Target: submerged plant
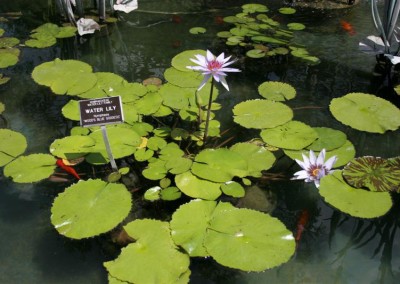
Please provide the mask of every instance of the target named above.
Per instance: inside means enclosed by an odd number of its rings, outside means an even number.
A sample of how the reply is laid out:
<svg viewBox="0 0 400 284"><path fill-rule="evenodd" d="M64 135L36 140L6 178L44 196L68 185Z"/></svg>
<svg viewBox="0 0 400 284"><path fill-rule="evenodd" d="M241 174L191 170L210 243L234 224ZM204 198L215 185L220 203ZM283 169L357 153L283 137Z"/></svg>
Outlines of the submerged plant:
<svg viewBox="0 0 400 284"><path fill-rule="evenodd" d="M336 155L332 157L325 162L325 157L326 151L324 148L319 154L317 158L312 150L310 150L309 157L303 154L303 161L297 160L294 160L304 169L295 173L293 179L303 179L307 182L313 182L319 188L320 179L325 176L332 172L331 170L337 159Z"/></svg>

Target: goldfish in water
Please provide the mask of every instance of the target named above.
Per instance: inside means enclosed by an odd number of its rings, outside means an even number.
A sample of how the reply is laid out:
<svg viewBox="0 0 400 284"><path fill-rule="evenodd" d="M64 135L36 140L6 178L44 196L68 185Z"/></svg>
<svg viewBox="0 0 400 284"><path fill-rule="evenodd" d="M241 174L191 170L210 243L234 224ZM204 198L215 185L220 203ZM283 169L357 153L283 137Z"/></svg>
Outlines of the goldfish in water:
<svg viewBox="0 0 400 284"><path fill-rule="evenodd" d="M308 223L310 216L310 214L308 210L307 209L303 209L301 212L301 213L297 222L296 232L295 239L296 243L296 247L298 247L299 242L301 238L303 231L304 233L305 228Z"/></svg>
<svg viewBox="0 0 400 284"><path fill-rule="evenodd" d="M351 36L355 35L356 32L355 31L352 25L348 22L344 20L341 20L340 23L341 26L343 30L344 30Z"/></svg>
<svg viewBox="0 0 400 284"><path fill-rule="evenodd" d="M73 167L69 166L64 163L62 159L57 159L56 163L58 167L59 166L62 169L68 173L72 175L77 179L80 180L80 178L79 176Z"/></svg>

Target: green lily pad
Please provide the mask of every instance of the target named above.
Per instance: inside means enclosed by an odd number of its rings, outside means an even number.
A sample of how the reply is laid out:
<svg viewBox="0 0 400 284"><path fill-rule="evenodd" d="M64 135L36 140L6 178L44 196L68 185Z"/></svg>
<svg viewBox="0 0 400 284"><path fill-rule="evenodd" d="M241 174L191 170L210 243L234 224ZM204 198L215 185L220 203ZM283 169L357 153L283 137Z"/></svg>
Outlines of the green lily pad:
<svg viewBox="0 0 400 284"><path fill-rule="evenodd" d="M123 227L129 236L137 241L122 249L121 254L113 261L105 262L104 265L111 276L123 281L131 283L188 283L190 271L189 268L190 261L188 255L180 252L171 239L171 232L169 227L169 223L156 220L145 219L141 220L136 220Z"/></svg>
<svg viewBox="0 0 400 284"><path fill-rule="evenodd" d="M94 139L88 136L79 136L76 135L72 136L67 136L63 138L55 140L50 146L50 153L55 156L61 158L69 160L75 159L84 156L93 150L96 143Z"/></svg>
<svg viewBox="0 0 400 284"><path fill-rule="evenodd" d="M326 152L325 160L328 160L330 157L335 156L337 157L337 160L333 167L336 168L340 167L345 165L355 157L355 148L353 144L348 140L342 145L342 146L333 150L329 151ZM292 159L295 160L293 159L303 160L302 155L303 154L307 156L309 155L309 150L290 150L284 149L284 153ZM317 156L320 152L314 152Z"/></svg>
<svg viewBox="0 0 400 284"><path fill-rule="evenodd" d="M281 82L269 81L267 81L258 86L258 90L259 94L263 97L270 100L279 101L283 101L293 99L296 95L296 90L289 84Z"/></svg>
<svg viewBox="0 0 400 284"><path fill-rule="evenodd" d="M0 48L11 48L15 46L20 43L19 39L12 37L4 37L0 38Z"/></svg>
<svg viewBox="0 0 400 284"><path fill-rule="evenodd" d="M112 93L112 96L120 96L122 100L123 103L128 103L136 101L136 100L145 95L148 91L146 87L142 84L138 83L126 83L122 77L117 80L121 82L121 84L117 84L112 86L111 89L109 89L107 93L110 96Z"/></svg>
<svg viewBox="0 0 400 284"><path fill-rule="evenodd" d="M29 47L36 48L46 48L55 45L57 41L55 37L51 35L37 33L30 36L32 37L32 38L25 41L25 45Z"/></svg>
<svg viewBox="0 0 400 284"><path fill-rule="evenodd" d="M4 176L12 178L14 182L21 183L30 183L40 181L49 177L54 171L56 167L56 160L53 156L46 154L32 154L27 156L21 156L17 158L5 166L4 171Z"/></svg>
<svg viewBox="0 0 400 284"><path fill-rule="evenodd" d="M109 72L97 72L92 74L94 74L97 80L94 86L86 91L76 95L82 98L90 99L102 97L106 94L106 95L110 96L119 95L118 93L127 86L128 82L122 77L116 74Z"/></svg>
<svg viewBox="0 0 400 284"><path fill-rule="evenodd" d="M166 140L162 138L157 136L152 136L154 137L150 137L147 142L147 147L150 149L155 151L160 149L164 148L167 144Z"/></svg>
<svg viewBox="0 0 400 284"><path fill-rule="evenodd" d="M175 182L177 187L185 194L193 198L199 198L207 200L216 200L221 194L220 188L221 184L198 178L189 171L179 174L175 176Z"/></svg>
<svg viewBox="0 0 400 284"><path fill-rule="evenodd" d="M114 157L116 159L122 158L131 155L136 151L136 147L140 145L141 141L141 137L133 130L129 128L116 126L106 128L111 150ZM91 153L86 156L86 161L92 164L103 164L108 163L108 155L104 143L103 134L101 130L97 130L88 135L97 142L93 147Z"/></svg>
<svg viewBox="0 0 400 284"><path fill-rule="evenodd" d="M62 94L77 95L93 88L97 81L97 77L92 72L92 67L89 65L83 62L75 60L65 60L55 59L54 61L46 62L35 67L32 73L32 78L36 83L50 87L55 94L64 95Z"/></svg>
<svg viewBox="0 0 400 284"><path fill-rule="evenodd" d="M246 4L242 5L242 8L245 13L259 13L268 12L269 10L266 5L260 4L256 4L250 3L252 4Z"/></svg>
<svg viewBox="0 0 400 284"><path fill-rule="evenodd" d="M164 178L166 176L168 171L167 170L165 166L166 162L158 159L155 160L155 161L148 164L147 168L145 168L142 172L143 176L148 179L151 180L160 180Z"/></svg>
<svg viewBox="0 0 400 284"><path fill-rule="evenodd" d="M196 157L191 169L192 173L200 178L208 180L214 182L226 182L232 180L235 176L240 177L244 177L248 172L248 165L246 160L239 154L235 152L228 149L222 148L217 149L207 149L200 152Z"/></svg>
<svg viewBox="0 0 400 284"><path fill-rule="evenodd" d="M10 77L7 77L0 73L0 85L2 85L6 83L10 80ZM0 56L1 58L1 54Z"/></svg>
<svg viewBox="0 0 400 284"><path fill-rule="evenodd" d="M205 237L204 244L208 253L219 263L225 266L238 269L245 271L263 271L280 265L290 260L295 251L295 243L293 235L278 219L257 211L248 209L238 209L229 204L229 206L220 203L215 210L211 220ZM223 210L218 209L221 205L225 207Z"/></svg>
<svg viewBox="0 0 400 284"><path fill-rule="evenodd" d="M189 69L185 66L192 66L197 65L190 60L191 59L195 59L195 55L201 55L206 56L206 51L202 50L186 50L176 55L172 58L171 65L175 68L181 71L187 72L191 72L193 71Z"/></svg>
<svg viewBox="0 0 400 284"><path fill-rule="evenodd" d="M251 58L262 58L266 56L266 55L265 51L258 49L253 49L251 50L250 50L246 52L246 56L250 57Z"/></svg>
<svg viewBox="0 0 400 284"><path fill-rule="evenodd" d="M386 192L395 191L399 191L400 185L400 167L399 163L394 163L389 160L378 157L366 156L365 157L355 158L347 164L343 170L343 176L346 182L350 185L359 188L367 188L371 191ZM396 159L400 161L400 158Z"/></svg>
<svg viewBox="0 0 400 284"><path fill-rule="evenodd" d="M4 104L0 102L0 114L2 114L5 110L5 105Z"/></svg>
<svg viewBox="0 0 400 284"><path fill-rule="evenodd" d="M343 146L347 139L347 138L346 134L341 131L325 127L314 127L314 130L318 133L318 137L311 145L307 146L307 149L315 151L320 151L323 149L327 149L325 150L330 151L338 148L342 146Z"/></svg>
<svg viewBox="0 0 400 284"><path fill-rule="evenodd" d="M293 118L293 111L289 107L282 103L268 100L250 100L237 104L233 109L234 121L244 127L249 128L263 129L264 128L272 128L283 124L289 121Z"/></svg>
<svg viewBox="0 0 400 284"><path fill-rule="evenodd" d="M189 32L189 33L194 34L202 34L206 32L206 29L203 27L194 27L190 29Z"/></svg>
<svg viewBox="0 0 400 284"><path fill-rule="evenodd" d="M149 160L154 155L154 151L152 150L147 150L144 148L140 149L139 149L134 153L135 159L135 160L140 162Z"/></svg>
<svg viewBox="0 0 400 284"><path fill-rule="evenodd" d="M243 197L245 195L245 191L241 184L240 183L233 181L229 181L221 185L221 189L224 194L230 196L237 198Z"/></svg>
<svg viewBox="0 0 400 284"><path fill-rule="evenodd" d="M355 217L362 218L376 218L384 215L389 211L392 206L392 200L390 194L387 192L374 192L352 187L343 180L342 171L335 171L335 172L322 178L320 182L319 192L326 202L341 211Z"/></svg>
<svg viewBox="0 0 400 284"><path fill-rule="evenodd" d="M145 200L151 201L155 201L160 199L160 191L163 189L159 186L155 186L146 190L143 197L144 197Z"/></svg>
<svg viewBox="0 0 400 284"><path fill-rule="evenodd" d="M301 23L288 23L287 26L289 29L290 30L297 30L295 31L303 30L305 29L305 25Z"/></svg>
<svg viewBox="0 0 400 284"><path fill-rule="evenodd" d="M186 109L189 105L189 98L190 96L194 96L194 94L191 89L185 88L184 88L167 83L160 87L159 94L161 95L163 104L175 110ZM186 74L190 74L191 73L179 71L178 72ZM195 86L199 86L199 81L198 83L197 81Z"/></svg>
<svg viewBox="0 0 400 284"><path fill-rule="evenodd" d="M292 14L296 13L296 9L289 7L283 7L278 10L281 14Z"/></svg>
<svg viewBox="0 0 400 284"><path fill-rule="evenodd" d="M397 130L400 125L400 111L398 108L388 101L370 94L360 93L350 93L340 98L336 98L331 101L330 110L335 118L344 124L358 130L376 133L383 133L389 130Z"/></svg>
<svg viewBox="0 0 400 284"><path fill-rule="evenodd" d="M27 141L24 135L18 132L13 131L8 129L0 129L0 168L13 160L18 156L24 153L27 147Z"/></svg>
<svg viewBox="0 0 400 284"><path fill-rule="evenodd" d="M249 143L237 143L230 147L230 151L231 150L241 155L243 159L247 160L248 167L248 171L247 176L260 177L262 175L261 171L270 169L273 165L276 159L273 153L269 151L264 147Z"/></svg>
<svg viewBox="0 0 400 284"><path fill-rule="evenodd" d="M275 147L287 149L298 150L305 148L318 138L317 132L311 127L301 122L297 121L290 121L274 128L266 129L262 130L260 134L261 138L268 144Z"/></svg>
<svg viewBox="0 0 400 284"><path fill-rule="evenodd" d="M71 120L76 121L80 121L80 120L79 101L75 100L69 100L68 103L63 106L61 110L64 117Z"/></svg>
<svg viewBox="0 0 400 284"><path fill-rule="evenodd" d="M217 204L215 201L193 200L188 203L181 205L174 213L170 222L171 233L174 243L182 247L191 257L205 257L209 255L203 244L207 229L213 213Z"/></svg>
<svg viewBox="0 0 400 284"><path fill-rule="evenodd" d="M150 92L145 95L138 100L135 101L133 105L134 105L138 113L144 115L151 115L155 113L160 107L162 103L162 98L159 92Z"/></svg>
<svg viewBox="0 0 400 284"><path fill-rule="evenodd" d="M161 190L160 194L160 198L163 200L167 201L171 201L179 199L182 195L182 192L176 187L171 186L173 187L168 187Z"/></svg>
<svg viewBox="0 0 400 284"><path fill-rule="evenodd" d="M288 43L288 41L271 37L269 36L260 35L258 36L254 36L250 39L253 41L258 42L262 42L276 44L281 44L283 45Z"/></svg>
<svg viewBox="0 0 400 284"><path fill-rule="evenodd" d="M188 70L182 71L172 67L165 69L164 76L165 78L169 83L174 85L178 87L187 88L198 88L203 78L203 75L199 72L191 71L193 72L187 72L191 70L185 68ZM182 92L187 92L189 91L183 89ZM191 62L191 66L195 63ZM174 94L168 94L171 96ZM192 95L194 95L193 92Z"/></svg>
<svg viewBox="0 0 400 284"><path fill-rule="evenodd" d="M126 218L132 208L131 196L129 192L123 184L115 183L107 183L99 179L91 180L81 181L69 187L57 196L51 208L51 222L60 234L73 239L80 239L92 237L110 231Z"/></svg>
<svg viewBox="0 0 400 284"><path fill-rule="evenodd" d="M18 62L19 58L19 50L14 48L10 48L12 49L0 49L0 68L6 68L14 65Z"/></svg>

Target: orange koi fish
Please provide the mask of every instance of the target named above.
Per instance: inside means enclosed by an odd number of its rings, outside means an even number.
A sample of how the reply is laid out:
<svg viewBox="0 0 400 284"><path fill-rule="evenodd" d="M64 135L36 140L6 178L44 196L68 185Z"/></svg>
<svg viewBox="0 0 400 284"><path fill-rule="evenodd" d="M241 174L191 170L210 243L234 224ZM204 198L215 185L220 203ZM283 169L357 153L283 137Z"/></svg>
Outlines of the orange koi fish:
<svg viewBox="0 0 400 284"><path fill-rule="evenodd" d="M69 166L64 163L62 159L57 159L56 163L57 165L58 166L66 172L72 175L77 179L80 180L80 178L79 176L73 167Z"/></svg>
<svg viewBox="0 0 400 284"><path fill-rule="evenodd" d="M356 33L353 27L349 22L342 20L340 20L340 24L343 30L344 30L351 36L355 35Z"/></svg>
<svg viewBox="0 0 400 284"><path fill-rule="evenodd" d="M215 16L214 20L215 24L220 25L221 25L225 22L224 21L222 16Z"/></svg>
<svg viewBox="0 0 400 284"><path fill-rule="evenodd" d="M300 215L297 223L295 239L296 243L296 247L298 247L299 242L307 224L309 220L310 216L309 212L307 209L303 209Z"/></svg>

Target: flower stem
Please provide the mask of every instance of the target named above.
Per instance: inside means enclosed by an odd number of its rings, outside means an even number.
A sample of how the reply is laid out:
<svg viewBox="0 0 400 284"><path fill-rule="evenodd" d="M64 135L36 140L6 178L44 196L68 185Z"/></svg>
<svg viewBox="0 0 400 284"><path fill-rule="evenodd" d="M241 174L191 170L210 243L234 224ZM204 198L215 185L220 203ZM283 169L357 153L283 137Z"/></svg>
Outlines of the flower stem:
<svg viewBox="0 0 400 284"><path fill-rule="evenodd" d="M211 108L213 92L214 81L214 77L212 77L210 91L208 106L207 111L207 115L205 125L205 127L203 139L203 142L204 144L208 136L208 131L210 116L211 112Z"/></svg>

